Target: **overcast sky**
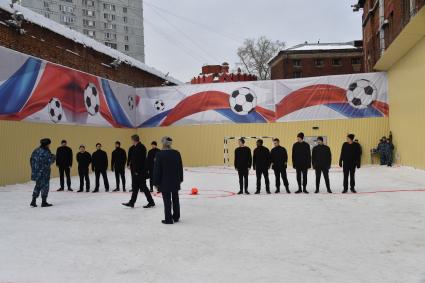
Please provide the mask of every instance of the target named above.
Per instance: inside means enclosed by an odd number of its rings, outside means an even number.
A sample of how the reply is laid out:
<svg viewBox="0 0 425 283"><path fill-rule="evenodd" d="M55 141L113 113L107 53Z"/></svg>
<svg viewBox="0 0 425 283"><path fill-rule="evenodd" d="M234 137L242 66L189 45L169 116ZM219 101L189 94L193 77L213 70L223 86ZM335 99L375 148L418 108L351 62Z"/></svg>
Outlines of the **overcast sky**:
<svg viewBox="0 0 425 283"><path fill-rule="evenodd" d="M245 38L256 38L263 35L271 39L285 41L288 47L307 41L312 42L341 42L362 39L361 12L354 13L349 5L356 4L356 0L237 0L144 0L146 63L185 82L200 73L203 64L220 64L228 61L233 69L238 60L236 53L237 48L242 45Z"/></svg>

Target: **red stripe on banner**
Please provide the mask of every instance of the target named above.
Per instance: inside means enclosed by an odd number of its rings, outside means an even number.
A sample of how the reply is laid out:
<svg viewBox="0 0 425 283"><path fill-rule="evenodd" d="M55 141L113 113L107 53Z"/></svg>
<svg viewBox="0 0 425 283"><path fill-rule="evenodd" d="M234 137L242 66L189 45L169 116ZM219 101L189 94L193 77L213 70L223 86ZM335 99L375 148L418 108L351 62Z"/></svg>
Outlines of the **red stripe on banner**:
<svg viewBox="0 0 425 283"><path fill-rule="evenodd" d="M165 120L161 124L161 126L169 126L183 118L191 115L197 113L210 110L225 109L229 108L229 94L223 92L215 91L204 91L206 92L201 92L188 97L175 106L175 108L170 112Z"/></svg>
<svg viewBox="0 0 425 283"><path fill-rule="evenodd" d="M302 88L291 93L282 99L276 106L276 120L289 114L304 108L319 105L334 103L343 103L347 102L346 95L346 90L339 87L333 85L323 84L314 85Z"/></svg>
<svg viewBox="0 0 425 283"><path fill-rule="evenodd" d="M389 116L389 105L387 103L379 101L374 101L372 104L372 106L382 113L387 117Z"/></svg>
<svg viewBox="0 0 425 283"><path fill-rule="evenodd" d="M276 120L276 116L274 111L261 107L257 106L255 109L255 111L265 118L268 122L275 122Z"/></svg>

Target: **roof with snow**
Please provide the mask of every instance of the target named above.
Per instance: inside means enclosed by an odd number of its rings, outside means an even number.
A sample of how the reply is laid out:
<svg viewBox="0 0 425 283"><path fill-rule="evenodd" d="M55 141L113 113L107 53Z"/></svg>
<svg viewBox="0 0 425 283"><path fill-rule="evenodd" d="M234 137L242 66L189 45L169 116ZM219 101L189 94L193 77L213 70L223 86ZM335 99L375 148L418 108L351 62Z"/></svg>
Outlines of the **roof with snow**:
<svg viewBox="0 0 425 283"><path fill-rule="evenodd" d="M11 0L0 0L0 9L1 9L12 14L16 12L22 13L26 21L30 22L36 25L40 26L90 48L107 55L115 59L117 59L129 65L147 72L177 85L182 84L182 82L177 79L167 75L158 70L143 63L115 49L109 47L77 31L73 30L68 27L47 18L29 9L16 4L11 5Z"/></svg>
<svg viewBox="0 0 425 283"><path fill-rule="evenodd" d="M361 41L350 41L352 42L334 43L310 43L306 42L280 51L269 61L269 64L272 64L281 54L285 53L300 52L298 53L307 52L333 51L354 50L360 50L362 49L361 45Z"/></svg>

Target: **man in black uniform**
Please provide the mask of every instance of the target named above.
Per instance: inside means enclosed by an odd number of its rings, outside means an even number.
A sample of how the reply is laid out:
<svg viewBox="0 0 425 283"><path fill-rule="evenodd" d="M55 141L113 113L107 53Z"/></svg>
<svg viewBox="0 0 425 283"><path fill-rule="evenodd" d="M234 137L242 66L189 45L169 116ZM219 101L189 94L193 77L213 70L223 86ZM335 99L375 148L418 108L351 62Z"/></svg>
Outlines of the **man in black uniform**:
<svg viewBox="0 0 425 283"><path fill-rule="evenodd" d="M147 158L147 167L148 173L147 173L149 180L150 188L150 192L153 192L153 172L156 154L160 151L157 147L157 142L155 141L154 140L151 144L151 148L148 153Z"/></svg>
<svg viewBox="0 0 425 283"><path fill-rule="evenodd" d="M139 190L142 190L145 194L148 204L144 208L154 207L155 203L151 195L149 190L146 185L146 147L140 142L140 138L138 135L134 135L131 137L133 145L129 151L129 162L132 178L132 195L130 201L127 203L123 203L123 205L129 207L134 208L138 196Z"/></svg>
<svg viewBox="0 0 425 283"><path fill-rule="evenodd" d="M328 193L332 193L330 186L329 175L329 171L331 167L332 160L331 151L329 147L323 143L323 137L317 137L317 145L313 148L312 155L312 164L316 174L316 189L315 194L319 193L320 189L320 184L321 174L323 173L324 178L327 190Z"/></svg>
<svg viewBox="0 0 425 283"><path fill-rule="evenodd" d="M347 137L347 142L344 143L342 147L339 164L340 167L343 167L344 176L344 180L343 184L344 188L343 193L348 193L348 178L350 178L350 188L351 192L356 193L355 186L355 175L356 167L360 168L361 157L360 148L359 144L355 143L353 134L349 134Z"/></svg>
<svg viewBox="0 0 425 283"><path fill-rule="evenodd" d="M276 193L280 193L280 178L282 178L283 182L284 185L288 194L291 193L289 189L289 181L288 183L286 168L287 170L287 164L288 158L287 151L284 147L280 146L280 140L277 138L273 139L274 147L271 151L271 160L272 168L274 171L276 183Z"/></svg>
<svg viewBox="0 0 425 283"><path fill-rule="evenodd" d="M57 148L56 155L56 165L59 169L60 179L60 188L56 191L64 191L64 175L66 175L66 178L68 191L73 191L71 188L70 167L71 169L73 161L73 156L72 149L67 146L67 141L62 139L61 146Z"/></svg>
<svg viewBox="0 0 425 283"><path fill-rule="evenodd" d="M307 183L308 169L311 168L311 154L310 145L304 141L304 134L300 132L297 136L297 142L293 145L292 152L292 160L294 169L296 169L297 180L299 189L295 192L298 194L303 192L307 194L309 193L306 189Z"/></svg>
<svg viewBox="0 0 425 283"><path fill-rule="evenodd" d="M153 181L154 185L162 194L164 204L165 220L161 220L163 224L171 224L179 222L180 216L179 193L180 187L183 180L183 166L181 156L179 152L171 148L172 143L172 139L168 137L164 137L161 141L164 149L156 154L156 158L154 166Z"/></svg>
<svg viewBox="0 0 425 283"><path fill-rule="evenodd" d="M262 174L264 177L266 186L266 190L267 194L270 194L270 185L268 171L270 167L270 153L269 149L263 146L263 140L259 139L256 144L257 144L257 148L254 150L253 159L253 169L256 170L257 184L257 189L255 194L260 194L261 188L261 180Z"/></svg>
<svg viewBox="0 0 425 283"><path fill-rule="evenodd" d="M123 188L124 193L126 190L125 184L126 184L125 172L125 168L127 161L127 154L125 150L121 148L121 144L118 140L115 144L115 149L112 153L111 164L111 169L114 173L115 171L116 185L116 189L113 191L116 192L120 191L120 175L121 177Z"/></svg>
<svg viewBox="0 0 425 283"><path fill-rule="evenodd" d="M238 194L243 194L243 191L245 191L245 194L249 194L248 187L248 179L249 171L252 165L252 159L251 150L246 146L245 145L245 141L242 137L238 142L239 147L235 149L235 155L234 164L235 168L238 172L239 180L240 190Z"/></svg>
<svg viewBox="0 0 425 283"><path fill-rule="evenodd" d="M103 180L106 192L109 192L109 185L107 173L108 164L108 160L107 153L100 148L102 147L100 143L99 143L95 145L97 149L92 155L92 171L94 171L95 172L96 182L95 190L92 192L95 193L99 192L99 183L100 175L102 175Z"/></svg>
<svg viewBox="0 0 425 283"><path fill-rule="evenodd" d="M80 181L80 188L78 192L83 192L84 184L84 180L86 184L86 192L89 192L90 190L89 168L89 167L91 163L91 155L85 150L85 146L81 145L79 149L79 153L77 153L76 157L78 165L78 170Z"/></svg>

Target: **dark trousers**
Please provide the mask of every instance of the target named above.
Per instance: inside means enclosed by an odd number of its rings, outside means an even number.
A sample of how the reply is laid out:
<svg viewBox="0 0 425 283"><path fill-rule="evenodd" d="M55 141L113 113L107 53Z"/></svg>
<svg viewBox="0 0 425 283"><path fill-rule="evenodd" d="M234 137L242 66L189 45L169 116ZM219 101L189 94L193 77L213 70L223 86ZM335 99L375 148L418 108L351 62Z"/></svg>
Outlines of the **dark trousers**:
<svg viewBox="0 0 425 283"><path fill-rule="evenodd" d="M239 181L240 189L241 193L244 189L246 193L248 190L248 180L249 170L247 169L242 169L238 170Z"/></svg>
<svg viewBox="0 0 425 283"><path fill-rule="evenodd" d="M88 170L84 171L79 171L80 185L80 190L83 190L84 186L84 182L85 180L86 188L87 192L90 188L90 182Z"/></svg>
<svg viewBox="0 0 425 283"><path fill-rule="evenodd" d="M263 175L264 177L266 186L266 190L269 191L270 189L270 184L269 180L268 169L267 168L263 169L256 168L257 186L257 191L260 191L261 189L261 179Z"/></svg>
<svg viewBox="0 0 425 283"><path fill-rule="evenodd" d="M289 187L289 181L288 183L286 168L280 168L278 169L274 169L276 188L279 189L280 189L280 178L282 178L283 183L286 189L287 188Z"/></svg>
<svg viewBox="0 0 425 283"><path fill-rule="evenodd" d="M174 221L178 221L180 218L180 212L179 197L179 193L180 192L177 191L173 192L162 192L162 194L164 205L165 221L170 222Z"/></svg>
<svg viewBox="0 0 425 283"><path fill-rule="evenodd" d="M109 183L107 174L106 170L95 170L96 183L95 184L95 190L98 190L99 188L100 175L102 175L103 180L106 192L107 191L109 190Z"/></svg>
<svg viewBox="0 0 425 283"><path fill-rule="evenodd" d="M304 189L306 188L307 184L308 169L298 169L297 167L296 172L296 176L299 189L303 188Z"/></svg>
<svg viewBox="0 0 425 283"><path fill-rule="evenodd" d="M123 189L125 189L126 182L125 173L125 169L123 168L115 168L114 171L115 171L116 187L118 190L120 187L120 178L121 178Z"/></svg>
<svg viewBox="0 0 425 283"><path fill-rule="evenodd" d="M146 198L149 204L154 204L154 201L149 190L146 185L146 180L144 176L140 174L139 175L133 174L132 175L132 194L131 198L130 203L134 205L136 203L139 191L139 190L144 192Z"/></svg>
<svg viewBox="0 0 425 283"><path fill-rule="evenodd" d="M348 184L349 180L347 179L350 179L350 189L353 190L355 189L355 175L356 167L354 166L345 166L343 167L344 179L343 183L344 191L348 191Z"/></svg>
<svg viewBox="0 0 425 283"><path fill-rule="evenodd" d="M323 174L326 186L328 193L330 190L329 172L329 169L325 168L317 168L315 169L316 177L316 191L319 191L320 189L320 183L322 172Z"/></svg>
<svg viewBox="0 0 425 283"><path fill-rule="evenodd" d="M67 187L69 190L71 187L70 169L70 167L59 167L60 183L60 188L63 189L64 189L64 175L66 175Z"/></svg>

